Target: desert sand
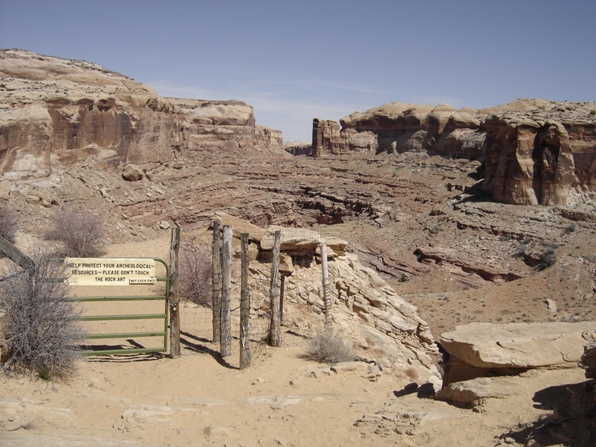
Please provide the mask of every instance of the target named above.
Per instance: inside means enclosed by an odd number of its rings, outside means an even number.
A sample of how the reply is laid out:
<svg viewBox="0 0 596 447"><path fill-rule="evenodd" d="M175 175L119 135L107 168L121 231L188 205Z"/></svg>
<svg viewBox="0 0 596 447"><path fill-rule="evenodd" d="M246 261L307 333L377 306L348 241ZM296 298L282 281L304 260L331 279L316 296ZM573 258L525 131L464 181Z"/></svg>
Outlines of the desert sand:
<svg viewBox="0 0 596 447"><path fill-rule="evenodd" d="M550 403L538 401L542 390L579 386L586 380L582 369L532 371L517 377L494 378L490 381L504 380L502 398L487 399L479 408L465 409L430 399L421 384L387 369L371 375L365 365L333 369L304 359L306 340L295 332L284 330L282 348L253 344L253 360L249 369L239 370L238 339L234 338L232 356L222 359L218 353L218 345L211 342L210 311L187 302L181 308L182 356L174 359L161 355L95 356L79 362L76 376L64 383L27 378L0 378L0 447L59 446L198 446L203 445L248 446L494 446L504 444L525 445L520 439L531 434L541 417L552 413ZM154 241L112 245L107 256L158 256L167 259L169 240L166 235Z"/></svg>

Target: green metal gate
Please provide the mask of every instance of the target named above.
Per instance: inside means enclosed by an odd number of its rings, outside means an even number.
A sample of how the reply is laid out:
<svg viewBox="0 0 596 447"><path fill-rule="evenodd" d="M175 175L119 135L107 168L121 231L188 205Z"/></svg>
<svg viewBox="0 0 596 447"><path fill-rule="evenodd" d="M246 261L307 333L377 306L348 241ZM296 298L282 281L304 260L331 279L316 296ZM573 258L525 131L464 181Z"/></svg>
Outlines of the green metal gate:
<svg viewBox="0 0 596 447"><path fill-rule="evenodd" d="M96 296L78 297L73 298L73 301L84 303L97 302L124 302L163 301L163 312L155 313L138 313L115 315L87 315L79 317L80 321L87 321L91 322L104 321L149 320L163 320L163 329L155 331L129 332L97 333L91 333L86 337L90 340L105 339L133 339L145 337L162 337L163 341L162 346L149 348L93 349L82 350L82 355L88 356L101 355L113 355L167 352L168 306L168 302L167 298L169 294L170 284L170 269L166 262L159 258L133 258L152 260L161 263L165 268L166 273L165 276L156 276L156 282L165 282L165 290L163 295ZM120 259L125 261L130 258L110 258L113 259ZM135 287L130 285L124 287Z"/></svg>

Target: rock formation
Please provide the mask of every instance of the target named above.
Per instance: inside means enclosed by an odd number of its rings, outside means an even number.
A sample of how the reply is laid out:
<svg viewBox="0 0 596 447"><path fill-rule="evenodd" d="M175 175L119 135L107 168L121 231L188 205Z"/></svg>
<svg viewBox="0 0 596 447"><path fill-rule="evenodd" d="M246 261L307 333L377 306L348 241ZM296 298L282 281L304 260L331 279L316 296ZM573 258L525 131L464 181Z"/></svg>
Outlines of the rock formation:
<svg viewBox="0 0 596 447"><path fill-rule="evenodd" d="M246 152L282 146L281 132L256 126L252 107L239 101L215 101L162 98L154 90L123 75L109 71L93 63L43 56L28 51L16 50L1 50L0 56L0 167L5 176L11 179L48 177L54 163L72 164L92 157L109 165L121 163L162 163L182 156L190 157L205 151Z"/></svg>
<svg viewBox="0 0 596 447"><path fill-rule="evenodd" d="M284 325L302 333L310 333L318 327L322 329L324 306L320 254L320 244L324 240L329 248L329 271L331 311L335 329L341 334L353 341L362 358L379 362L383 368L392 368L396 373L409 374L424 383L429 381L438 387L440 380L438 371L435 365L438 352L428 325L417 315L417 309L399 296L392 287L373 270L362 265L357 256L346 252L347 241L336 238L323 238L319 233L310 230L273 226L265 230L218 211L214 216L223 225L231 225L236 237L242 232L249 233L249 238L256 246L255 262L251 262L251 305L256 313L262 313L261 317L268 318L270 264L263 262L271 258L270 253L273 247L273 236L276 231L281 231L281 257L285 278L284 302L289 303L284 310Z"/></svg>
<svg viewBox="0 0 596 447"><path fill-rule="evenodd" d="M445 382L450 383L481 376L487 376L513 372L519 372L536 368L576 368L580 360L587 342L584 333L594 327L594 322L563 323L557 322L549 323L513 323L505 324L473 323L457 327L455 331L441 334L441 344L450 356L446 367Z"/></svg>
<svg viewBox="0 0 596 447"><path fill-rule="evenodd" d="M578 103L525 99L520 99L505 105L481 110L466 109L456 110L444 103L437 106L389 103L377 108L354 113L340 120L341 128L337 122L318 119L313 120L313 156L322 156L359 152L385 153L423 152L433 155L454 156L485 161L485 177L482 188L492 194L497 201L514 204L569 205L592 199L596 190L596 103Z"/></svg>
<svg viewBox="0 0 596 447"><path fill-rule="evenodd" d="M582 335L585 341L584 352L581 358L580 364L586 371L586 378L592 379L596 379L596 332L592 331L590 332L586 332Z"/></svg>

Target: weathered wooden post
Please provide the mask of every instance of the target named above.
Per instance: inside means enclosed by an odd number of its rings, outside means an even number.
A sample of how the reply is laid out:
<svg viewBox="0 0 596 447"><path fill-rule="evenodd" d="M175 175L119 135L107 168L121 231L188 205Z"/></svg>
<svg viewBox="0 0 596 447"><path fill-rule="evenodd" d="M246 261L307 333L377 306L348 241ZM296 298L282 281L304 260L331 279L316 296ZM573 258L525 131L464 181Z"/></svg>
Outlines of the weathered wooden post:
<svg viewBox="0 0 596 447"><path fill-rule="evenodd" d="M220 344L220 351L222 358L231 355L231 285L232 247L232 227L228 225L223 225L223 232L222 261L222 290L221 311Z"/></svg>
<svg viewBox="0 0 596 447"><path fill-rule="evenodd" d="M212 318L213 334L212 342L216 343L219 342L220 338L221 304L222 294L221 294L222 282L221 246L220 223L218 220L213 220L213 227L212 252L212 309L213 314Z"/></svg>
<svg viewBox="0 0 596 447"><path fill-rule="evenodd" d="M332 321L331 316L331 304L329 294L329 285L327 251L327 246L325 241L323 241L320 246L321 250L322 279L323 291L323 297L325 309L325 329L330 329Z"/></svg>
<svg viewBox="0 0 596 447"><path fill-rule="evenodd" d="M250 315L250 294L248 280L249 259L248 248L249 242L248 233L241 233L241 292L240 315L240 370L244 369L250 366L251 360L251 354L249 344L250 327L249 323Z"/></svg>
<svg viewBox="0 0 596 447"><path fill-rule="evenodd" d="M272 262L271 273L270 298L270 309L271 313L270 320L270 327L269 342L270 346L281 346L281 335L280 312L280 281L279 277L280 257L280 251L281 231L277 230L275 233Z"/></svg>
<svg viewBox="0 0 596 447"><path fill-rule="evenodd" d="M15 246L7 240L4 237L0 236L0 252L10 259L22 268L27 271L31 271L35 266L34 261L24 254Z"/></svg>
<svg viewBox="0 0 596 447"><path fill-rule="evenodd" d="M170 252L170 281L168 298L170 315L170 356L173 358L180 356L180 324L179 301L179 286L178 263L180 243L180 228L177 224L172 228Z"/></svg>
<svg viewBox="0 0 596 447"><path fill-rule="evenodd" d="M280 325L283 325L284 299L285 289L285 282L286 276L288 276L287 272L283 272L285 273L281 273L280 295Z"/></svg>

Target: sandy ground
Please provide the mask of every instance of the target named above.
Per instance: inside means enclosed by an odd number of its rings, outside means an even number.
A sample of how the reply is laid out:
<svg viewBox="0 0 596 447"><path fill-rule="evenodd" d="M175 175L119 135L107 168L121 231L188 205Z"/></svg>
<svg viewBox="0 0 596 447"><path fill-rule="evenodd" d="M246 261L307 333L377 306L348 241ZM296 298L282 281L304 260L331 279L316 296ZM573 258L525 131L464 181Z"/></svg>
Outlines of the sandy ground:
<svg viewBox="0 0 596 447"><path fill-rule="evenodd" d="M247 370L239 370L238 340L234 340L232 355L224 360L218 354L218 345L211 342L210 313L204 309L191 304L182 306L182 356L175 359L160 355L93 357L79 363L77 375L66 383L0 377L0 447L151 446L225 445L230 446L442 446L490 446L515 443L512 433L531 429L539 417L551 413L535 401L538 390L584 382L584 370L530 372L508 384L510 395L502 399L490 399L478 410L463 409L426 398L422 392L411 392L409 382L387 370L373 378L363 368L334 373L326 366L303 359L306 340L289 332L284 333L283 346L276 349L253 343L253 363ZM147 256L155 254L167 260L168 238L154 242L112 246L107 256Z"/></svg>

